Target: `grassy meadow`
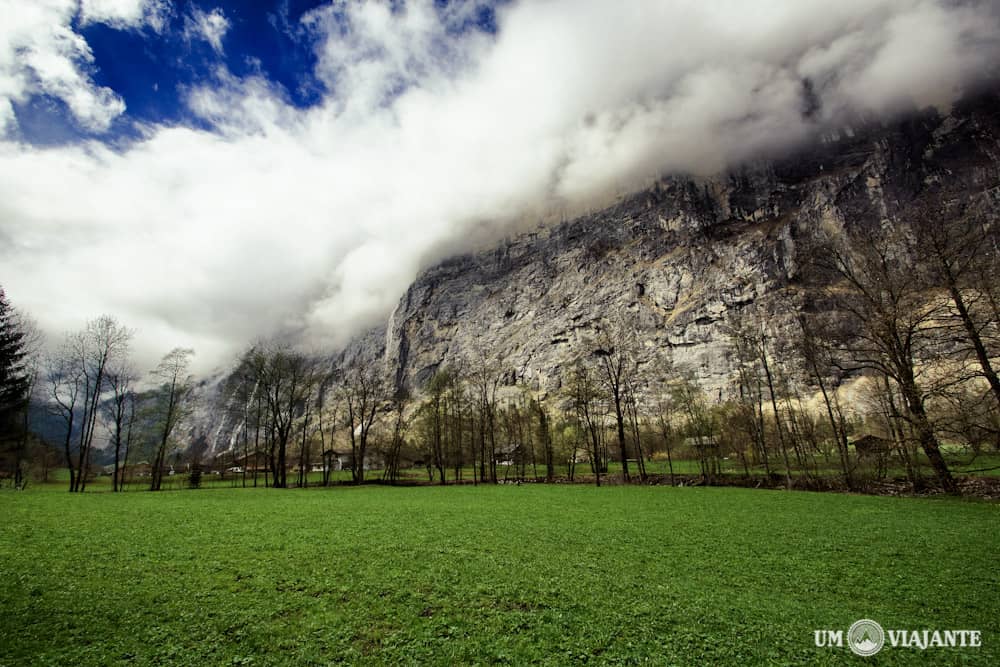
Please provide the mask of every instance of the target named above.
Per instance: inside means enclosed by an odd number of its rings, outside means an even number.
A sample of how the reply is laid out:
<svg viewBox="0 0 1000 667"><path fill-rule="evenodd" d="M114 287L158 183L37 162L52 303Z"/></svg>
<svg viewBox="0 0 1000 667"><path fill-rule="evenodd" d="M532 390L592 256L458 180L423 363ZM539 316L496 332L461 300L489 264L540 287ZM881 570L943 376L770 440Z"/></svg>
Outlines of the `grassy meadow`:
<svg viewBox="0 0 1000 667"><path fill-rule="evenodd" d="M72 495L42 487L0 495L0 665L181 664L185 665L545 663L648 664L1000 664L1000 505L986 502L766 491L726 488L532 485L440 488L208 489L182 492ZM855 658L847 648L816 648L814 629L844 629L859 618L873 618L887 628L982 630L981 649L886 649L872 659Z"/></svg>

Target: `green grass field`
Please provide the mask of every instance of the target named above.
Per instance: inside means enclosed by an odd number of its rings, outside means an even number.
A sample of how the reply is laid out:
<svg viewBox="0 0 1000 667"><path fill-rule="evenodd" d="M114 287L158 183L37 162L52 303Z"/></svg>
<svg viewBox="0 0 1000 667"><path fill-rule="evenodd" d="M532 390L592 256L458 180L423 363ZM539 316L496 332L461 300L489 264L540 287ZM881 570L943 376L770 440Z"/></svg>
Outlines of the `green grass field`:
<svg viewBox="0 0 1000 667"><path fill-rule="evenodd" d="M1000 664L1000 505L984 502L705 488L524 485L496 487L400 488L377 487L294 490L213 489L183 492L73 495L42 490L0 493L0 662L4 665L433 663L788 664ZM855 658L847 648L814 648L813 629L844 629L859 618L873 618L889 629L981 629L982 649L885 649L873 659Z"/></svg>

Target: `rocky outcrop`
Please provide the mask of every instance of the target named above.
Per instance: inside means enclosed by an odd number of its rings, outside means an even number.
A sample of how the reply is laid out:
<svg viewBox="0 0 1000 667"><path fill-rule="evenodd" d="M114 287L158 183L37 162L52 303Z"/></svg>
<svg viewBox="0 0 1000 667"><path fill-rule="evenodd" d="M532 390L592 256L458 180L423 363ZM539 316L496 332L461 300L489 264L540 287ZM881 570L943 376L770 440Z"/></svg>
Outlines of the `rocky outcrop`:
<svg viewBox="0 0 1000 667"><path fill-rule="evenodd" d="M453 258L425 271L406 292L383 330L356 343L354 353L381 358L398 386L419 390L438 367L484 353L501 358L507 382L522 381L541 391L558 390L567 364L579 355L591 353L596 332L610 321L625 322L636 331L646 364L660 357L693 373L708 390L726 387L732 364L726 322L752 309L765 308L773 327L786 326L794 313L775 309L769 296L795 287L801 267L801 249L822 227L893 224L905 217L906 207L931 181L970 190L995 211L1000 200L1000 102L990 94L956 108L946 117L927 111L892 124L865 123L828 132L812 146L779 162L754 164L711 179L666 178L604 210L510 239L490 251Z"/></svg>

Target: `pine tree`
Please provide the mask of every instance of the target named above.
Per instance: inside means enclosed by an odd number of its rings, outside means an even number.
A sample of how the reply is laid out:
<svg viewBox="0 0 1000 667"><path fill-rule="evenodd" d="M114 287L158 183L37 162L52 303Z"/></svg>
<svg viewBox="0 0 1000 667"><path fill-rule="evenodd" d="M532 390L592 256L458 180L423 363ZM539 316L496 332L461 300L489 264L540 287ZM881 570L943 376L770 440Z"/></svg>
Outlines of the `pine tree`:
<svg viewBox="0 0 1000 667"><path fill-rule="evenodd" d="M20 326L16 313L7 300L2 287L0 287L0 437L6 439L18 425L17 417L24 407L29 381L24 367L25 353L25 334Z"/></svg>

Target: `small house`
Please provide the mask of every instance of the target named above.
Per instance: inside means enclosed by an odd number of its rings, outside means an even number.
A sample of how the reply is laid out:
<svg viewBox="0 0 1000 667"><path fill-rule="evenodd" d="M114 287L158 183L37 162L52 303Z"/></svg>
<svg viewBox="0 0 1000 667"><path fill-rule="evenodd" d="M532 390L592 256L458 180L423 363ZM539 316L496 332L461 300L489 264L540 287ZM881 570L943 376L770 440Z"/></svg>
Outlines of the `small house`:
<svg viewBox="0 0 1000 667"><path fill-rule="evenodd" d="M870 434L868 434L853 441L856 452L859 457L863 458L886 455L891 449L892 443L890 440Z"/></svg>

